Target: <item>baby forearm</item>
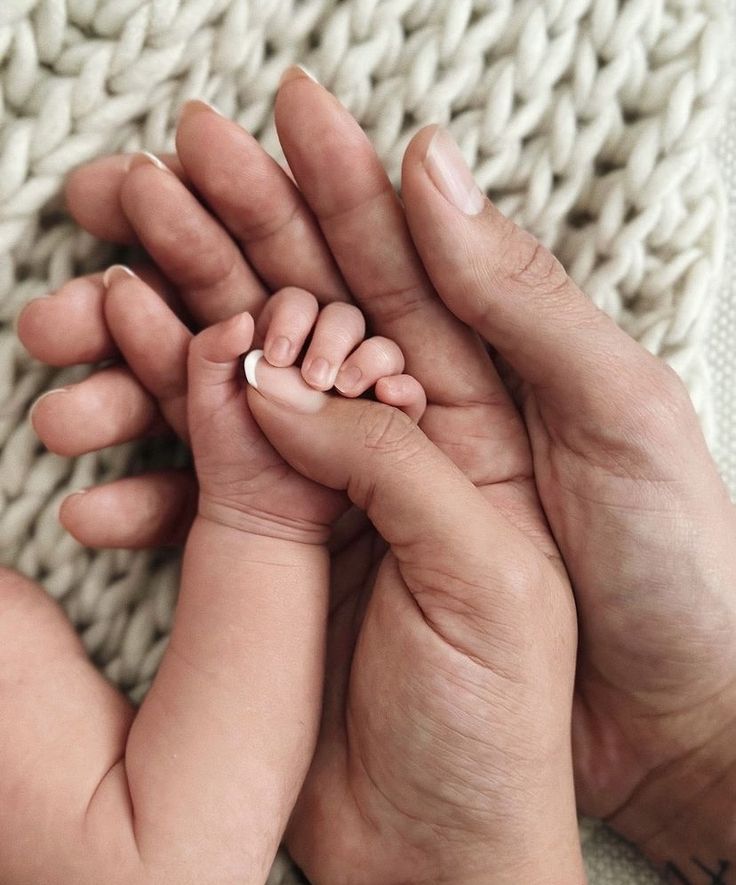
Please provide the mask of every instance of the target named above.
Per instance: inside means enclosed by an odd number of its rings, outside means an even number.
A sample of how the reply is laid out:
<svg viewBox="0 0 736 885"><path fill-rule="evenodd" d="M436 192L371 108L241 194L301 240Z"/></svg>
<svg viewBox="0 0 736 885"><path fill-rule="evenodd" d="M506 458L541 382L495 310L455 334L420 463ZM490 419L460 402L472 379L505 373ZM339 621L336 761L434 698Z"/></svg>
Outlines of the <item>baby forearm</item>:
<svg viewBox="0 0 736 885"><path fill-rule="evenodd" d="M180 597L168 653L131 731L126 759L139 839L144 844L149 831L151 847L163 836L182 840L184 858L203 842L210 859L222 858L232 873L239 864L252 872L254 883L271 861L312 755L318 726L323 674L323 653L328 584L328 559L325 548L250 534L197 517L185 551ZM222 827L208 824L225 816L231 821L226 844L214 847L207 841L209 832L222 832ZM212 881L231 881L223 869ZM206 793L196 792L203 783L211 785Z"/></svg>

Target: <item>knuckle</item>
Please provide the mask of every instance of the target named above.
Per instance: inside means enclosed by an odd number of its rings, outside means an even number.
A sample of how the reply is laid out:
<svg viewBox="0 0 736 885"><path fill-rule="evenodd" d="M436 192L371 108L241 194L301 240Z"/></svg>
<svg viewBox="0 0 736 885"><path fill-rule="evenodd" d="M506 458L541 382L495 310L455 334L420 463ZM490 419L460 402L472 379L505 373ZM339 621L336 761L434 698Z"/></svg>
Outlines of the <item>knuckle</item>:
<svg viewBox="0 0 736 885"><path fill-rule="evenodd" d="M660 429L668 434L672 428L681 430L691 422L698 423L689 393L683 381L675 371L662 360L647 354L650 365L646 374L645 400L647 405L646 411L650 430Z"/></svg>
<svg viewBox="0 0 736 885"><path fill-rule="evenodd" d="M355 305L344 302L331 302L321 309L321 317L328 319L332 322L338 322L353 325L364 326L364 317L362 311Z"/></svg>
<svg viewBox="0 0 736 885"><path fill-rule="evenodd" d="M358 428L362 435L365 448L379 455L409 456L417 450L416 426L404 412L391 407L369 402L362 411L358 420Z"/></svg>
<svg viewBox="0 0 736 885"><path fill-rule="evenodd" d="M186 267L180 268L187 285L194 287L210 287L228 279L233 273L237 264L237 256L227 241L219 238L215 241L202 235L202 230L196 219L190 221L182 214L175 225L163 225L155 232L156 248L166 255L179 255L186 256Z"/></svg>
<svg viewBox="0 0 736 885"><path fill-rule="evenodd" d="M399 323L419 312L426 310L428 298L428 290L423 282L412 281L405 286L378 289L370 294L364 293L361 300L370 307L372 315L379 316L383 325L390 326Z"/></svg>
<svg viewBox="0 0 736 885"><path fill-rule="evenodd" d="M403 353L399 346L391 339L381 336L375 336L365 343L370 347L372 354L372 358L376 360L379 369L385 372L394 372L397 365L404 366L404 358Z"/></svg>
<svg viewBox="0 0 736 885"><path fill-rule="evenodd" d="M553 293L565 290L568 284L568 275L561 263L551 251L543 245L532 234L517 228L515 236L506 253L504 275L508 280L530 291L548 296Z"/></svg>

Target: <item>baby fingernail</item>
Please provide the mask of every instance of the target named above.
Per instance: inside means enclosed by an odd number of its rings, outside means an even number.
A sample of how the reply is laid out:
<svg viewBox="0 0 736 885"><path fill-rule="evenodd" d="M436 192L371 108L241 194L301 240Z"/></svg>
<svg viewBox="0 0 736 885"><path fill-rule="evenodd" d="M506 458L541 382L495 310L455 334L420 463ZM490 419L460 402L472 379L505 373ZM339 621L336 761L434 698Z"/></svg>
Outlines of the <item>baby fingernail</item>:
<svg viewBox="0 0 736 885"><path fill-rule="evenodd" d="M327 395L308 387L297 367L273 367L263 357L263 352L258 349L247 354L244 363L244 369L248 383L269 401L303 413L313 413L319 411L328 399Z"/></svg>
<svg viewBox="0 0 736 885"><path fill-rule="evenodd" d="M362 378L362 371L356 366L340 369L336 379L335 385L338 390L343 393L347 393L358 387Z"/></svg>
<svg viewBox="0 0 736 885"><path fill-rule="evenodd" d="M110 267L106 270L103 276L103 284L107 289L115 282L125 278L135 278L136 276L130 268L122 264L118 264Z"/></svg>
<svg viewBox="0 0 736 885"><path fill-rule="evenodd" d="M274 365L288 362L292 351L292 343L286 336L279 336L266 345L267 358Z"/></svg>
<svg viewBox="0 0 736 885"><path fill-rule="evenodd" d="M465 214L471 216L477 215L485 208L485 197L476 182L455 140L446 129L439 127L430 141L424 159L424 166L435 186L451 204Z"/></svg>
<svg viewBox="0 0 736 885"><path fill-rule="evenodd" d="M157 156L150 152L146 151L140 151L132 159L128 168L131 170L139 166L151 164L161 171L169 173L169 169Z"/></svg>
<svg viewBox="0 0 736 885"><path fill-rule="evenodd" d="M324 389L328 389L333 385L332 368L327 360L321 357L317 357L311 361L304 369L304 375L309 382L313 385Z"/></svg>

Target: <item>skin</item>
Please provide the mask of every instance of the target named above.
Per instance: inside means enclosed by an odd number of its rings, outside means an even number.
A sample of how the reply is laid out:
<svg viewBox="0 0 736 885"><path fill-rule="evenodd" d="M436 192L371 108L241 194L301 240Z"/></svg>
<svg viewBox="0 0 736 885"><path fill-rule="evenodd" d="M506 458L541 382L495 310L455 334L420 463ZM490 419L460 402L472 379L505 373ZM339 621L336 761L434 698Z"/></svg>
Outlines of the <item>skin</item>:
<svg viewBox="0 0 736 885"><path fill-rule="evenodd" d="M151 690L138 713L89 665L80 642L56 605L38 588L5 570L0 577L3 725L0 748L4 774L0 807L0 882L29 883L242 883L264 882L313 755L319 725L329 584L328 524L348 506L342 491L319 485L293 470L265 439L248 408L240 355L251 347L256 329L251 315L243 312L194 336L152 288L133 275L116 268L107 277L104 311L114 336L117 316L133 310L147 338L131 336L127 327L114 337L121 354L160 394L162 411L173 426L182 421L194 454L199 490L197 512L187 538L177 610L169 645ZM332 311L314 311L297 348L310 333L339 370L347 353ZM315 299L304 291L291 289L274 296L280 311L264 328L265 336L293 327L299 309ZM424 391L410 376L399 376L407 413L422 415ZM175 390L163 388L169 367L184 368L188 383L183 410ZM367 376L384 375L375 349L362 357ZM363 408L387 408L395 388L390 384ZM321 398L294 367L271 370L296 373L304 391ZM156 340L160 362L143 358Z"/></svg>
<svg viewBox="0 0 736 885"><path fill-rule="evenodd" d="M581 294L546 250L500 215L490 203L474 218L457 211L435 188L423 159L433 129L418 133L406 152L402 182L403 208L390 197L369 145L347 114L318 86L296 77L283 86L276 105L280 137L304 201L287 216L257 188L252 208L241 192L241 174L232 165L234 187L207 195L208 158L215 157L222 178L230 144L242 159L256 147L219 118L207 120L211 152L198 154L196 134L206 112L196 107L181 121L178 149L188 172L199 156L197 188L216 217L227 220L240 199L250 229L285 232L274 219L316 217L334 263L325 262L323 292L335 294L335 263L374 325L401 344L409 370L423 382L430 401L422 427L509 520L550 555L562 552L575 590L581 634L573 723L575 775L579 803L586 812L604 816L659 863L672 859L684 868L697 853L734 858L722 811L733 780L734 643L734 511L705 444L686 392L673 373L626 337ZM128 159L116 158L79 172L69 187L70 209L83 215L74 193L85 182L88 214L102 170L107 181L100 203L126 189ZM481 364L477 343L440 311L436 295L462 320L482 334L513 370L521 409L516 408L489 364ZM20 331L28 347L42 359L47 346L41 301L21 316ZM80 537L98 512L91 492L71 505L65 521ZM257 272L270 242L267 234L260 252L234 234ZM125 506L131 491L119 487L106 492ZM153 540L141 522L134 539L143 546ZM107 401L111 415L123 407L127 394ZM66 359L72 364L83 342L70 343ZM292 265L282 268L281 285L291 284ZM52 397L37 408L38 421L54 401ZM323 246L315 243L311 254L325 257ZM185 304L190 296L186 286L177 288ZM31 316L35 335L23 334ZM377 229L388 232L379 241L370 233ZM155 259L157 250L137 233ZM260 227L251 213L262 212ZM291 831L300 831L298 813Z"/></svg>

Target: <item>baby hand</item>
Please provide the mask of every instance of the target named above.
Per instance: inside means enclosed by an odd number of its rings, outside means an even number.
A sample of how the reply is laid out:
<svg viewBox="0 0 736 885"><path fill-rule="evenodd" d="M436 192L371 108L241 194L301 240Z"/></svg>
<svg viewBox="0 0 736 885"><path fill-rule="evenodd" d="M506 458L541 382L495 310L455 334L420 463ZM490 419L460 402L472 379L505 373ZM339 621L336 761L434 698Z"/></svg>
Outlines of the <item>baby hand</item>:
<svg viewBox="0 0 736 885"><path fill-rule="evenodd" d="M417 421L423 413L427 401L422 387L413 377L402 374L405 359L398 345L384 337L365 337L365 321L359 308L345 303L332 303L321 310L315 297L302 289L286 288L273 296L260 316L255 331L252 316L245 312L203 331L191 341L188 366L189 389L187 407L189 430L200 488L199 511L202 517L252 532L293 540L320 543L327 539L330 525L347 506L344 495L308 480L291 468L268 442L251 415L246 396L241 355L248 350L255 339L264 349L251 352L245 362L250 381L257 387L257 378L275 366L281 383L298 392L307 406L311 398L322 403L321 392L335 387L343 396L356 397L373 390L378 401L400 408ZM295 365L306 346L300 369Z"/></svg>

